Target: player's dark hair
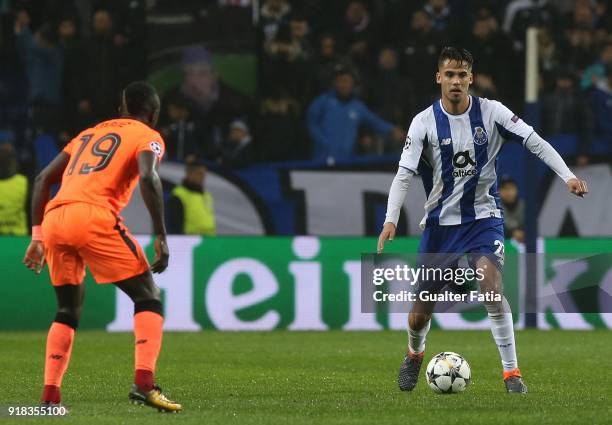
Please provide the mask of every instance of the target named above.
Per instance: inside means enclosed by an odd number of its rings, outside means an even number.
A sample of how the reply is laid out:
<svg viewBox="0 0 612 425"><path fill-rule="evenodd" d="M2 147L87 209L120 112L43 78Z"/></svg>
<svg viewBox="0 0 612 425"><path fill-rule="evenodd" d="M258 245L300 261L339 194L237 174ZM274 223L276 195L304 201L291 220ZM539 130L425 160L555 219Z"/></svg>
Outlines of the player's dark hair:
<svg viewBox="0 0 612 425"><path fill-rule="evenodd" d="M466 64L469 70L473 65L473 57L471 53L464 48L460 48L447 46L443 48L439 56L438 61L438 67L440 67L447 61L455 61L461 64Z"/></svg>
<svg viewBox="0 0 612 425"><path fill-rule="evenodd" d="M125 103L127 108L127 112L132 116L148 116L158 110L160 106L159 98L156 89L148 83L143 81L137 81L129 84L124 90Z"/></svg>

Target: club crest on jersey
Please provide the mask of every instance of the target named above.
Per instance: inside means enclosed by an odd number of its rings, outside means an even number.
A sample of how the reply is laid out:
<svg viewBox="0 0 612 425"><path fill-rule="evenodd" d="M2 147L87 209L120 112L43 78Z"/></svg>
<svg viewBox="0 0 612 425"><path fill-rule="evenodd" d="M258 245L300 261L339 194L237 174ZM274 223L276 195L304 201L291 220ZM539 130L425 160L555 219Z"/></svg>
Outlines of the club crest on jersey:
<svg viewBox="0 0 612 425"><path fill-rule="evenodd" d="M450 138L443 138L440 143L442 146L449 145L452 143L452 139Z"/></svg>
<svg viewBox="0 0 612 425"><path fill-rule="evenodd" d="M409 149L409 148L411 144L411 140L410 136L407 136L405 142L405 144L403 150L405 150Z"/></svg>
<svg viewBox="0 0 612 425"><path fill-rule="evenodd" d="M488 137L486 132L483 128L478 126L479 127L475 127L475 129L473 137L474 143L478 145L483 145L488 142Z"/></svg>
<svg viewBox="0 0 612 425"><path fill-rule="evenodd" d="M162 153L162 148L160 143L155 141L151 141L149 147L150 145L151 150L159 157L161 157Z"/></svg>

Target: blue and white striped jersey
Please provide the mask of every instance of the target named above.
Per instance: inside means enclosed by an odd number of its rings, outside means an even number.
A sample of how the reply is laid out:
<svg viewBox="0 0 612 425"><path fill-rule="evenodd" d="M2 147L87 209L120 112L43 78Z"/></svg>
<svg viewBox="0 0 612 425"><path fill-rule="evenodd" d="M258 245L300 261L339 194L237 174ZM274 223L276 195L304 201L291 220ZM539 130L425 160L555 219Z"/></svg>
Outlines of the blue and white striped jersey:
<svg viewBox="0 0 612 425"><path fill-rule="evenodd" d="M497 190L496 158L504 142L510 140L524 143L535 130L498 101L470 96L470 105L467 111L460 115L449 114L443 109L441 100L436 101L433 105L415 116L409 129L399 165L415 173L420 173L427 195L425 206L426 214L420 225L456 225L487 217L503 217Z"/></svg>

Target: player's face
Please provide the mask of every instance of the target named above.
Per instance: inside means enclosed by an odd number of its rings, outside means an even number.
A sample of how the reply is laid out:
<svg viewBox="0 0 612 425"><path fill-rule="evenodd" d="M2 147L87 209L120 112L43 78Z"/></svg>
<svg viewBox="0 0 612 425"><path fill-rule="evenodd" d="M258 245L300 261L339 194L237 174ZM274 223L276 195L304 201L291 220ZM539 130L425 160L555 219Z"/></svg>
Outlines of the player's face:
<svg viewBox="0 0 612 425"><path fill-rule="evenodd" d="M454 61L446 60L440 67L436 75L436 81L441 87L442 96L452 103L461 103L468 95L470 85L473 81L473 76L471 71L466 64Z"/></svg>

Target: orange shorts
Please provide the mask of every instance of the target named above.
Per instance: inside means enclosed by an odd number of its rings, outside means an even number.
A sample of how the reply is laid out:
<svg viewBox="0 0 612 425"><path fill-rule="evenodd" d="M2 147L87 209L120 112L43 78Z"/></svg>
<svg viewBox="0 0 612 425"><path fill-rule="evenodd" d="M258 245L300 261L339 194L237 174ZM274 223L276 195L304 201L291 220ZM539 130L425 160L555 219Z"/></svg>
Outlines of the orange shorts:
<svg viewBox="0 0 612 425"><path fill-rule="evenodd" d="M67 284L77 285L83 282L85 275L85 266L88 267L97 283L115 283L144 273L150 266L141 248L119 217L115 216L109 209L86 203L76 202L58 206L45 214L42 225L43 239L46 260L48 265L52 284L56 286Z"/></svg>

